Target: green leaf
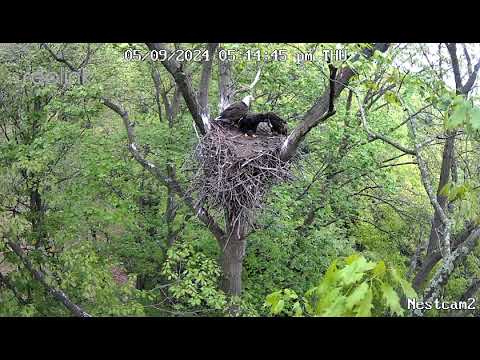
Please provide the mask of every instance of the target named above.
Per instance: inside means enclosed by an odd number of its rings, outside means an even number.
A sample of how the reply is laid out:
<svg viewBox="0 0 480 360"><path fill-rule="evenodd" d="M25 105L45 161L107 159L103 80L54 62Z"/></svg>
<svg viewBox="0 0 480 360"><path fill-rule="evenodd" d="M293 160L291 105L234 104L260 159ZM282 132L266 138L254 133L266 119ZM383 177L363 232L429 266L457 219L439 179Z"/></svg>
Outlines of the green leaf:
<svg viewBox="0 0 480 360"><path fill-rule="evenodd" d="M352 264L352 263L360 258L360 255L356 253L355 253L351 255L346 258L345 261L346 264ZM336 263L336 261L333 262Z"/></svg>
<svg viewBox="0 0 480 360"><path fill-rule="evenodd" d="M340 298L344 297L341 293L341 288L332 288L332 289L324 294L324 296L317 298L315 303L314 304L314 311L316 315L322 315L329 311L338 301Z"/></svg>
<svg viewBox="0 0 480 360"><path fill-rule="evenodd" d="M463 95L456 95L452 102L452 105L453 107L463 105L465 101L465 99Z"/></svg>
<svg viewBox="0 0 480 360"><path fill-rule="evenodd" d="M412 287L410 283L401 277L396 270L397 269L391 268L390 272L394 281L400 285L405 296L409 298L417 298L417 295L415 291Z"/></svg>
<svg viewBox="0 0 480 360"><path fill-rule="evenodd" d="M280 300L281 292L282 291L278 291L270 294L266 297L266 301L269 305L274 306Z"/></svg>
<svg viewBox="0 0 480 360"><path fill-rule="evenodd" d="M369 288L366 295L356 308L356 316L361 317L367 317L371 316L371 310L373 307L372 301L373 299L373 294L371 289Z"/></svg>
<svg viewBox="0 0 480 360"><path fill-rule="evenodd" d="M340 277L344 285L350 285L360 280L363 276L366 271L373 269L377 265L373 262L368 262L362 255L348 265L346 265L343 269L339 271Z"/></svg>
<svg viewBox="0 0 480 360"><path fill-rule="evenodd" d="M384 261L382 260L383 261L379 261L373 270L373 274L377 277L382 278L386 271L386 267Z"/></svg>
<svg viewBox="0 0 480 360"><path fill-rule="evenodd" d="M459 199L464 199L466 194L468 190L468 186L467 186L464 184L463 184L455 188L456 191L452 199L449 200L451 201Z"/></svg>
<svg viewBox="0 0 480 360"><path fill-rule="evenodd" d="M378 86L374 81L368 80L366 82L365 80L365 85L367 89L370 89L376 91L374 90L378 90Z"/></svg>
<svg viewBox="0 0 480 360"><path fill-rule="evenodd" d="M296 293L293 290L289 289L284 289L284 292L286 296L290 299L297 299L298 297Z"/></svg>
<svg viewBox="0 0 480 360"><path fill-rule="evenodd" d="M448 197L452 186L451 182L449 182L443 186L439 193L439 195Z"/></svg>
<svg viewBox="0 0 480 360"><path fill-rule="evenodd" d="M284 306L284 301L282 298L281 301L280 299L274 307L273 305L272 312L274 314L278 314L283 310Z"/></svg>
<svg viewBox="0 0 480 360"><path fill-rule="evenodd" d="M403 279L401 279L400 284L403 291L403 292L407 298L413 299L417 299L418 298L416 293L415 291L409 282Z"/></svg>
<svg viewBox="0 0 480 360"><path fill-rule="evenodd" d="M354 306L355 306L363 300L363 298L367 295L370 288L366 282L362 282L351 294L351 295L347 297L346 302L346 307L348 310L352 310Z"/></svg>
<svg viewBox="0 0 480 360"><path fill-rule="evenodd" d="M480 108L478 107L474 107L471 112L470 114L471 116L470 123L473 129L476 130L480 130Z"/></svg>
<svg viewBox="0 0 480 360"><path fill-rule="evenodd" d="M334 260L327 270L323 278L323 282L324 281L331 283L335 282L338 278L338 271L336 264L337 264L337 260Z"/></svg>
<svg viewBox="0 0 480 360"><path fill-rule="evenodd" d="M386 304L390 309L392 312L398 315L402 316L404 311L402 308L400 304L400 300L398 295L393 288L389 285L385 283L382 283L381 288L382 294Z"/></svg>
<svg viewBox="0 0 480 360"><path fill-rule="evenodd" d="M446 125L447 129L453 129L461 126L466 122L468 117L470 117L470 113L472 109L470 102L464 101L454 105L454 109L452 113L448 119Z"/></svg>
<svg viewBox="0 0 480 360"><path fill-rule="evenodd" d="M294 316L302 316L303 314L302 308L300 302L296 301L298 302L295 302L292 308L293 312L294 312Z"/></svg>
<svg viewBox="0 0 480 360"><path fill-rule="evenodd" d="M390 271L391 276L392 274L392 278L396 283L400 283L402 279L398 273L395 268L391 268Z"/></svg>
<svg viewBox="0 0 480 360"><path fill-rule="evenodd" d="M398 97L395 93L391 91L387 91L384 96L387 103L395 105L400 105L401 103Z"/></svg>
<svg viewBox="0 0 480 360"><path fill-rule="evenodd" d="M335 317L347 315L345 313L345 305L346 297L340 294L336 294L333 296L329 296L329 300L328 304L330 304L324 308L324 312L323 313L319 312L317 314L325 316Z"/></svg>

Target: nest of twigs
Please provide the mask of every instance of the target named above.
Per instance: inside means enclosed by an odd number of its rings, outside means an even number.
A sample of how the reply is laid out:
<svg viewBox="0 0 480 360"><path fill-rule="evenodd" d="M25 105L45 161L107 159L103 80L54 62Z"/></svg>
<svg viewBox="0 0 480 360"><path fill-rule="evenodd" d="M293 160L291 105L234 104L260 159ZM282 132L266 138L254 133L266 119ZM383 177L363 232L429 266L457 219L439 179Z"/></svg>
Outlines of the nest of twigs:
<svg viewBox="0 0 480 360"><path fill-rule="evenodd" d="M252 225L253 213L262 207L263 200L273 185L293 179L291 170L294 159L286 162L279 159L280 148L286 137L263 130L259 127L256 138L245 137L236 127L222 122L217 121L212 123L210 131L201 139L195 150L195 157L199 166L197 173L192 182L192 190L198 192L198 200L206 208L210 210L216 210L218 214L222 214L226 211L238 221Z"/></svg>

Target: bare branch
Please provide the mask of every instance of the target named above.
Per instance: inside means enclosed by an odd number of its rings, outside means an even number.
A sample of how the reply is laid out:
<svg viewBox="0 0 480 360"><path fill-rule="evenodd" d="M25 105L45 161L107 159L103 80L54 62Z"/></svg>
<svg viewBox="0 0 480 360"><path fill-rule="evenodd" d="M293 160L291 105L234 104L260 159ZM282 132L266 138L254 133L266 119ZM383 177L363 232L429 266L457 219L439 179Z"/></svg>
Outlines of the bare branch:
<svg viewBox="0 0 480 360"><path fill-rule="evenodd" d="M471 59L465 43L462 44L464 55L466 59L467 63L467 67L468 75L471 76L473 72L472 67Z"/></svg>
<svg viewBox="0 0 480 360"><path fill-rule="evenodd" d="M253 96L253 91L260 78L262 67L261 69L261 65L258 69L255 77L251 84L247 86L243 86L233 92L230 96L230 98L234 98L237 94L244 92L250 92Z"/></svg>
<svg viewBox="0 0 480 360"><path fill-rule="evenodd" d="M410 120L421 113L428 108L432 106L432 104L427 104L427 105L423 107L413 114L409 116L403 121L398 125L390 129L390 132L396 131L398 129L409 122Z"/></svg>
<svg viewBox="0 0 480 360"><path fill-rule="evenodd" d="M152 64L152 77L154 81L156 96L156 100L158 108L159 114L161 114L160 96L162 100L169 125L170 128L173 127L174 117L174 113L171 102L169 100L163 83L161 78L160 73L155 65L156 64Z"/></svg>
<svg viewBox="0 0 480 360"><path fill-rule="evenodd" d="M466 57L468 73L469 76L464 86L461 82L461 77L458 59L456 51L456 44L452 43L446 45L449 52L453 68L455 79L457 94L468 94L472 88L476 80L478 72L480 69L480 58L472 70L472 66L470 57L467 49L465 44L463 44L463 49L465 57Z"/></svg>
<svg viewBox="0 0 480 360"><path fill-rule="evenodd" d="M91 317L91 315L83 310L83 309L71 301L69 297L62 291L53 287L47 283L44 273L34 268L30 260L26 255L21 247L17 244L11 241L7 240L6 242L13 252L17 255L36 281L37 280L42 285L53 298L58 301L62 303L73 315L80 317Z"/></svg>
<svg viewBox="0 0 480 360"><path fill-rule="evenodd" d="M413 288L418 291L428 277L431 271L435 266L442 258L442 255L439 249L429 253L427 252L426 258L422 262L421 267L415 275L412 284ZM456 250L468 237L475 227L474 222L468 222L462 231L456 234L452 238L452 251ZM427 239L427 247L428 243L429 239Z"/></svg>
<svg viewBox="0 0 480 360"><path fill-rule="evenodd" d="M286 139L282 146L280 154L280 158L283 162L289 160L294 154L298 146L311 129L322 122L326 121L327 119L335 114L334 104L335 94L335 86L337 69L333 65L329 64L330 73L329 80L329 90L327 94L324 94L324 98L329 102L325 103L326 106L326 111L323 116L317 119L309 118L304 117L303 123L298 126L294 130ZM306 120L311 119L311 122Z"/></svg>
<svg viewBox="0 0 480 360"><path fill-rule="evenodd" d="M78 68L65 59L63 55L57 55L46 43L42 43L44 44L41 44L41 47L45 48L55 60L66 65L70 70L74 72L78 72Z"/></svg>
<svg viewBox="0 0 480 360"><path fill-rule="evenodd" d="M424 241L421 239L423 235L423 230L422 228L420 234L419 239L419 243L413 256L411 260L409 269L407 273L407 277L409 280L416 271L418 266L418 259L419 261L421 255L426 249L428 244L428 240Z"/></svg>
<svg viewBox="0 0 480 360"><path fill-rule="evenodd" d="M65 58L62 51L61 55L56 54L46 43L41 43L41 47L45 48L49 53L56 61L64 64L72 71L78 73L80 73L80 79L83 83L83 68L89 63L91 56L94 51L91 48L91 44L87 44L87 52L85 56L85 57L80 64L81 65L76 66L74 65L66 59Z"/></svg>
<svg viewBox="0 0 480 360"><path fill-rule="evenodd" d="M332 106L331 102L339 96L341 92L348 84L350 80L356 73L350 67L344 67L341 71L338 77L334 78L330 77L330 83L329 88L309 110L304 115L302 123L298 125L288 137L282 147L281 156L281 160L287 160L293 155L300 144L311 129L323 122L333 115L329 110ZM358 60L360 56L371 57L375 51L385 52L388 48L390 44L383 43L379 43L374 45L372 49L365 49L362 54L358 54L351 60L354 61Z"/></svg>
<svg viewBox="0 0 480 360"><path fill-rule="evenodd" d="M465 85L463 86L462 91L463 94L467 94L472 88L476 80L478 72L480 68L480 58L479 60L474 67L473 71L469 77Z"/></svg>
<svg viewBox="0 0 480 360"><path fill-rule="evenodd" d="M476 278L478 279L473 279L470 285L466 290L462 296L460 297L460 301L465 301L475 296L475 295L480 289L480 279Z"/></svg>
<svg viewBox="0 0 480 360"><path fill-rule="evenodd" d="M160 98L162 93L161 90L161 85L160 76L158 70L155 65L152 62L151 67L151 73L154 84L155 92L155 100L157 105L157 109L159 117L159 121L162 122L162 114L161 103ZM164 105L166 105L165 102Z"/></svg>
<svg viewBox="0 0 480 360"><path fill-rule="evenodd" d="M261 71L261 67L258 68L260 69L258 69L255 77L253 82L249 85L249 89L252 90L255 86L259 80L260 79Z"/></svg>
<svg viewBox="0 0 480 360"><path fill-rule="evenodd" d="M162 63L167 70L173 77L183 95L186 104L192 116L195 123L202 134L205 134L209 126L208 122L203 120L200 112L200 108L191 83L183 68L182 64L176 61L173 57L169 56L170 52L168 48L162 43L147 43L148 48L151 50L164 51L168 54Z"/></svg>
<svg viewBox="0 0 480 360"><path fill-rule="evenodd" d="M364 129L367 133L371 141L372 140L378 139L391 145L404 153L412 155L416 155L416 151L411 150L384 136L380 134L376 133L369 129L366 118L366 115L362 104L357 93L353 91L360 109L360 112L362 121L362 125Z"/></svg>

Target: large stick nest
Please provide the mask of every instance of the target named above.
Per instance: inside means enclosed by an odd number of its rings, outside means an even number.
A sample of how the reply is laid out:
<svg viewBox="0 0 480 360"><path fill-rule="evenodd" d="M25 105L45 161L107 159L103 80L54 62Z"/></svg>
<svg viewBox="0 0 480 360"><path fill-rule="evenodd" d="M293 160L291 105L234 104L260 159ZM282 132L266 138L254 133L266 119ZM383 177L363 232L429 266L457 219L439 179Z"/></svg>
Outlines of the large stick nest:
<svg viewBox="0 0 480 360"><path fill-rule="evenodd" d="M273 185L293 179L291 169L294 159L286 162L279 159L280 148L285 140L285 136L275 135L259 126L256 138L246 137L235 127L223 122L215 121L208 132L200 141L195 150L195 157L199 166L197 173L192 182L192 190L198 192L198 199L205 208L216 210L218 214L222 214L225 210L238 221L245 221L252 226L252 213L261 207L266 194Z"/></svg>

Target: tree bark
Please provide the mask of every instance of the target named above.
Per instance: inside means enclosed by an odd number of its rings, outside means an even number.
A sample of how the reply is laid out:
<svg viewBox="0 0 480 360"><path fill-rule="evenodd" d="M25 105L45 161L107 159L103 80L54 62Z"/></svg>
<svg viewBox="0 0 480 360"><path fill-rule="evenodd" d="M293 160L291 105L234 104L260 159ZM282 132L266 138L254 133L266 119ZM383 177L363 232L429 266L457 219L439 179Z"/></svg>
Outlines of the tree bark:
<svg viewBox="0 0 480 360"><path fill-rule="evenodd" d="M243 260L245 255L246 245L246 234L247 226L237 214L225 210L226 230L225 241L222 245L222 253L221 264L223 273L222 286L223 291L228 295L232 297L240 296L242 292L242 280ZM238 311L239 308L233 307L229 311L234 314Z"/></svg>
<svg viewBox="0 0 480 360"><path fill-rule="evenodd" d="M222 253L222 257L221 262L223 274L222 288L225 293L230 296L240 296L242 291L242 280L243 260L246 248L246 239L240 239L236 236L232 236L226 245Z"/></svg>
<svg viewBox="0 0 480 360"><path fill-rule="evenodd" d="M417 291L422 287L429 275L432 270L435 266L443 257L438 249L427 255L420 268L416 274L413 280L412 284L413 288ZM452 250L455 251L468 237L475 227L473 222L469 222L465 227L460 233L454 236L452 243Z"/></svg>
<svg viewBox="0 0 480 360"><path fill-rule="evenodd" d="M226 108L230 105L231 100L232 88L231 67L229 61L218 61L219 74L218 79L219 95L220 99L219 104L219 114ZM218 49L222 51L222 48Z"/></svg>
<svg viewBox="0 0 480 360"><path fill-rule="evenodd" d="M282 160L286 161L292 157L296 151L299 145L310 131L333 114L330 110L334 100L338 98L343 89L348 86L350 80L355 74L354 70L349 67L345 67L340 71L339 75L330 79L330 85L315 104L305 113L303 120L290 134L285 141L282 147L280 157ZM375 51L385 52L389 47L390 44L384 43L377 43L370 49L365 49L362 54L358 54L352 59L352 63L362 57L370 58Z"/></svg>
<svg viewBox="0 0 480 360"><path fill-rule="evenodd" d="M207 50L209 54L209 58L204 62L202 70L199 88L198 93L198 101L200 110L200 114L202 118L208 122L209 121L210 113L208 106L209 83L211 76L213 62L213 58L217 47L218 47L218 43L208 43Z"/></svg>
<svg viewBox="0 0 480 360"><path fill-rule="evenodd" d="M448 137L444 146L439 184L437 190L437 200L441 208L445 211L447 206L447 196L441 195L440 192L443 188L450 180L450 173L452 168L455 139L456 132L447 132ZM427 256L429 255L440 247L440 239L439 235L443 232L443 223L439 214L437 210L435 213L431 229L430 238L427 250Z"/></svg>
<svg viewBox="0 0 480 360"><path fill-rule="evenodd" d="M45 208L39 191L35 188L30 190L30 208L32 231L35 238L35 248L39 248L46 243L46 233L44 228L44 224Z"/></svg>
<svg viewBox="0 0 480 360"><path fill-rule="evenodd" d="M434 275L428 287L425 291L422 301L426 302L430 302L437 298L441 290L448 281L457 264L470 254L477 244L480 236L480 227L476 227L467 238L450 256L445 259L443 263ZM419 310L414 312L417 315L423 316L424 310Z"/></svg>

